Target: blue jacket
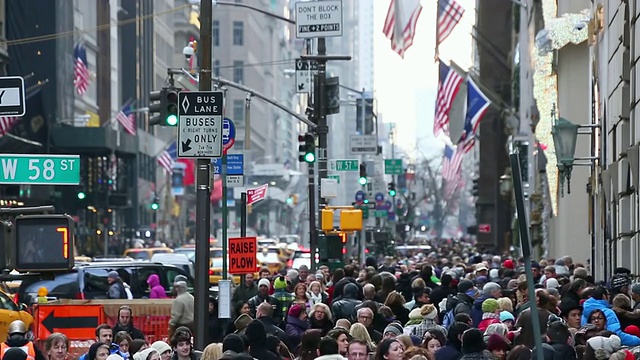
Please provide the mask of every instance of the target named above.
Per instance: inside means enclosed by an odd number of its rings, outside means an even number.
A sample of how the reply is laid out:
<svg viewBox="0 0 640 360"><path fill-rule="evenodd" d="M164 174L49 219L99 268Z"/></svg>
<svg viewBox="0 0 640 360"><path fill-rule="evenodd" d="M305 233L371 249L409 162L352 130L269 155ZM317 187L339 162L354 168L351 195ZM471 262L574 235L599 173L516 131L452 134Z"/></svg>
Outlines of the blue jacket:
<svg viewBox="0 0 640 360"><path fill-rule="evenodd" d="M588 323L588 319L593 311L598 310L602 311L606 318L606 330L613 332L620 337L623 346L640 346L640 338L626 333L622 331L619 320L614 311L610 309L610 304L605 300L597 300L593 298L588 298L583 305L583 312L581 321L581 325L583 326Z"/></svg>
<svg viewBox="0 0 640 360"><path fill-rule="evenodd" d="M473 322L473 327L477 328L482 320L483 313L482 308L482 304L485 300L489 298L489 296L487 296L483 294L484 295L480 295L480 297L475 300L471 310L471 318Z"/></svg>

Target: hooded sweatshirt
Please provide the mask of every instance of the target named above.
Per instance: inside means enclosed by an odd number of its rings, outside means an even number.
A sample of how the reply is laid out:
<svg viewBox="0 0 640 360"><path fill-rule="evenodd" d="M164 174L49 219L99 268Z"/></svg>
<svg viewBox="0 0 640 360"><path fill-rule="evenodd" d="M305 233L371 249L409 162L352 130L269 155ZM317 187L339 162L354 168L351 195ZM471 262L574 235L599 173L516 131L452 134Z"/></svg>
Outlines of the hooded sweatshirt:
<svg viewBox="0 0 640 360"><path fill-rule="evenodd" d="M622 346L636 346L640 345L640 338L626 333L622 331L618 317L610 307L610 305L607 300L599 300L592 298L588 298L583 305L584 310L582 315L581 324L583 326L587 323L590 316L593 311L598 310L602 311L606 318L606 330L610 331L617 335L621 340Z"/></svg>
<svg viewBox="0 0 640 360"><path fill-rule="evenodd" d="M161 286L159 278L157 274L152 274L148 277L147 281L147 285L148 283L150 289L150 293L149 298L154 299L162 299L167 298L167 296L164 288Z"/></svg>

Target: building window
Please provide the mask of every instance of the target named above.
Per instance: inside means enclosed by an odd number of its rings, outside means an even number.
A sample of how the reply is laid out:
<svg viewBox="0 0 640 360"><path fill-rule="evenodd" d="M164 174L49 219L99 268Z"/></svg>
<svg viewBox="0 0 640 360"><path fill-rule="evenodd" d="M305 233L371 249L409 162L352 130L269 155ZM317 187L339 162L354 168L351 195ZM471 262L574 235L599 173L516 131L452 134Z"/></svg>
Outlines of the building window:
<svg viewBox="0 0 640 360"><path fill-rule="evenodd" d="M215 77L220 77L220 61L216 59L215 59L213 63L213 72Z"/></svg>
<svg viewBox="0 0 640 360"><path fill-rule="evenodd" d="M243 22L239 21L234 21L233 24L233 45L242 46L243 44Z"/></svg>
<svg viewBox="0 0 640 360"><path fill-rule="evenodd" d="M239 125L244 124L244 118L245 100L234 100L233 103L233 120L236 126L241 126Z"/></svg>
<svg viewBox="0 0 640 360"><path fill-rule="evenodd" d="M238 140L236 139L234 143L234 144L233 148L237 150L245 150L244 143L244 141L242 140Z"/></svg>
<svg viewBox="0 0 640 360"><path fill-rule="evenodd" d="M233 80L234 82L242 84L243 83L244 73L243 74L244 67L243 69L244 64L243 61L239 61L237 60L233 62Z"/></svg>
<svg viewBox="0 0 640 360"><path fill-rule="evenodd" d="M219 30L220 24L218 20L214 20L213 22L212 29L212 36L213 46L218 46L220 45Z"/></svg>

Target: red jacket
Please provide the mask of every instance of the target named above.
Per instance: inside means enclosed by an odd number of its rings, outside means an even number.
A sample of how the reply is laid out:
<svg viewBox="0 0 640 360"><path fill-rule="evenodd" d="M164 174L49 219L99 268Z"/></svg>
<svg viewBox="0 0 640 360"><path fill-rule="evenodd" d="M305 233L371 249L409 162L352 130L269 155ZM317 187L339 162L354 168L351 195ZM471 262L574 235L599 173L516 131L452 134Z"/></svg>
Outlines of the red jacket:
<svg viewBox="0 0 640 360"><path fill-rule="evenodd" d="M501 322L499 319L493 318L486 318L481 321L478 326L478 329L483 332L487 329L489 325L496 323L500 323Z"/></svg>

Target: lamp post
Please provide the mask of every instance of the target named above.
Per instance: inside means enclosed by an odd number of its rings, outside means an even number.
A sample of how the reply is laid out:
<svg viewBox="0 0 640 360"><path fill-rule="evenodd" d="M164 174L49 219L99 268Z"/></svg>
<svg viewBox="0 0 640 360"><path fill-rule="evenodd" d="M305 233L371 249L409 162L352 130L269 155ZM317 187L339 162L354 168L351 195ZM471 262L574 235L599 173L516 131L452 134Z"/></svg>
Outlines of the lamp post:
<svg viewBox="0 0 640 360"><path fill-rule="evenodd" d="M580 125L571 122L563 118L555 119L551 134L552 133L557 161L557 166L559 173L561 189L561 194L563 197L564 180L567 179L567 191L570 195L571 191L570 184L571 174L575 160L575 153L578 131Z"/></svg>

